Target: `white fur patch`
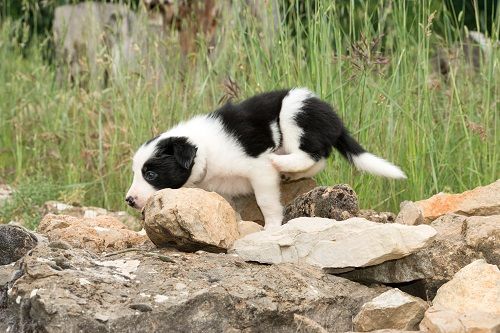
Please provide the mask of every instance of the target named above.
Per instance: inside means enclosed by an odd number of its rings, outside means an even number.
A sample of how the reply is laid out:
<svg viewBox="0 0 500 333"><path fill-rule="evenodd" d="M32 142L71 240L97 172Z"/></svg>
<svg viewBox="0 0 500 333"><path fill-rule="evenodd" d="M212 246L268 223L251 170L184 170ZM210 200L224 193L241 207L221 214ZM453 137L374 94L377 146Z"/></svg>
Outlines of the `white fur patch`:
<svg viewBox="0 0 500 333"><path fill-rule="evenodd" d="M283 100L280 115L280 123L283 139L282 145L286 153L298 152L300 144L300 139L304 131L297 124L295 118L297 114L302 111L303 101L314 96L314 94L305 88L296 88L291 90Z"/></svg>
<svg viewBox="0 0 500 333"><path fill-rule="evenodd" d="M400 168L385 160L379 157L367 152L357 155L353 155L352 160L355 166L360 170L366 171L375 175L391 178L398 179L404 179L408 177L405 174Z"/></svg>

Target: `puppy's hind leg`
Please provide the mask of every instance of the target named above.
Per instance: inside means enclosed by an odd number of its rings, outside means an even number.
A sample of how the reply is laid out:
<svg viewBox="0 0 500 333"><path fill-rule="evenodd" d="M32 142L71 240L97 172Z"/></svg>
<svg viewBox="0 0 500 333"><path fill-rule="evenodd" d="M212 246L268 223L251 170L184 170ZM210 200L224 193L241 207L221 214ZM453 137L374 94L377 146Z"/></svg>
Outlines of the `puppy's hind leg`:
<svg viewBox="0 0 500 333"><path fill-rule="evenodd" d="M275 169L281 172L296 173L300 172L304 172L314 166L316 162L309 154L300 150L296 150L298 151L288 154L284 155L270 154L269 157Z"/></svg>
<svg viewBox="0 0 500 333"><path fill-rule="evenodd" d="M306 170L302 172L294 173L286 172L281 174L281 179L284 181L292 181L304 178L309 178L314 176L320 172L325 168L326 164L326 159L323 158L316 162L313 166Z"/></svg>
<svg viewBox="0 0 500 333"><path fill-rule="evenodd" d="M280 176L278 171L269 163L265 163L262 167L256 168L259 170L251 174L250 178L250 182L253 188L257 203L260 208L265 220L265 229L277 228L281 225L283 218L283 208L280 199Z"/></svg>

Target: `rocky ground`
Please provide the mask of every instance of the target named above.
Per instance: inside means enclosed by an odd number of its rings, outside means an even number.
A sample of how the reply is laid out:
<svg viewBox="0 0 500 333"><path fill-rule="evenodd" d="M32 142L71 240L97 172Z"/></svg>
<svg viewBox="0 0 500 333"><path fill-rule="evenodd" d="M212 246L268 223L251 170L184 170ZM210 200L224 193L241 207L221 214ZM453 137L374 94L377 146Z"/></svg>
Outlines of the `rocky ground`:
<svg viewBox="0 0 500 333"><path fill-rule="evenodd" d="M402 203L399 215L359 209L356 194L346 185L317 188L311 179L284 185L285 224L277 230L261 230L262 218L253 198L242 198L229 203L216 194L193 189L159 191L147 204L142 222L122 213L112 213L93 207L75 207L55 202L46 203L46 215L34 233L16 225L0 225L0 332L375 332L500 332L500 181L460 194L440 194L423 201Z"/></svg>

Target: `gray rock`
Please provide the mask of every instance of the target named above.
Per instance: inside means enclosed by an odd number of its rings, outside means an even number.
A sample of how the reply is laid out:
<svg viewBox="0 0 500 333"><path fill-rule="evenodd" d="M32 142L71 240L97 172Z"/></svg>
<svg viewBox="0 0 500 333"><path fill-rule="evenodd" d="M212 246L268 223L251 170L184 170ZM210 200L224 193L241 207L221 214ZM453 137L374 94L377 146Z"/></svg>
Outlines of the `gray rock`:
<svg viewBox="0 0 500 333"><path fill-rule="evenodd" d="M428 306L426 302L419 298L411 296L397 289L390 289L362 306L361 310L354 319L354 328L359 331L366 332L381 329L398 329L410 331L418 330L418 326L421 321Z"/></svg>
<svg viewBox="0 0 500 333"><path fill-rule="evenodd" d="M339 185L317 187L310 191L299 196L285 207L284 222L300 217L320 217L333 219L338 221L345 220L349 218L357 216L359 210L357 196L352 188L345 184Z"/></svg>
<svg viewBox="0 0 500 333"><path fill-rule="evenodd" d="M387 284L417 282L425 288L426 295L420 295L431 300L440 286L451 279L455 273L476 259L486 258L491 264L500 265L500 228L500 216L474 217L467 217L459 215L444 215L430 224L438 232L435 238L428 246L413 254L401 259L389 261L375 266L358 269L339 275L353 280L370 283L382 283Z"/></svg>
<svg viewBox="0 0 500 333"><path fill-rule="evenodd" d="M112 257L100 257L78 248L66 249L51 248L43 244L36 247L30 256L23 257L22 274L10 288L0 289L0 331L61 333L72 332L299 332L295 314L306 317L328 331L346 331L352 329L352 319L363 304L380 294L384 290L372 289L345 279L326 274L313 267L288 264L268 266L249 264L234 256L222 254L202 253L182 253L167 249L160 249L153 252L135 251L117 254ZM67 257L72 269L54 270L51 263L57 255ZM158 259L159 255L173 257L175 262L164 262Z"/></svg>
<svg viewBox="0 0 500 333"><path fill-rule="evenodd" d="M36 246L37 242L36 236L27 230L25 228L13 225L0 225L0 265L4 265L9 264L18 260L22 257L29 251Z"/></svg>
<svg viewBox="0 0 500 333"><path fill-rule="evenodd" d="M245 260L266 263L304 262L323 268L335 270L351 270L355 267L360 267L374 265L385 261L404 257L415 251L419 250L431 241L436 232L432 227L424 225L420 226L408 226L397 224L382 224L369 221L362 218L352 218L345 221L336 221L331 219L302 217L290 221L286 224L277 229L266 230L248 235L236 241L231 251L233 251Z"/></svg>
<svg viewBox="0 0 500 333"><path fill-rule="evenodd" d="M405 201L400 204L400 211L396 218L396 223L404 224L409 225L416 225L423 224L424 222L422 211L418 205L411 201Z"/></svg>

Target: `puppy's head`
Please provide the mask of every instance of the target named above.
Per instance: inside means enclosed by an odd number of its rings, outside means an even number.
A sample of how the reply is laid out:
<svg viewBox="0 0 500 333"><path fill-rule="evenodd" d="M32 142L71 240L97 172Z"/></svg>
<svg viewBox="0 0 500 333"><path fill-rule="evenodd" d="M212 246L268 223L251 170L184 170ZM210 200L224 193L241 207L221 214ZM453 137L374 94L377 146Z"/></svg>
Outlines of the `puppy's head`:
<svg viewBox="0 0 500 333"><path fill-rule="evenodd" d="M171 137L163 138L159 137L151 140L140 147L134 156L133 161L133 170L134 176L132 184L126 195L126 201L132 207L138 209L142 209L150 196L160 189L169 188L177 189L183 186L190 176L197 150L197 147L189 142L187 137Z"/></svg>

